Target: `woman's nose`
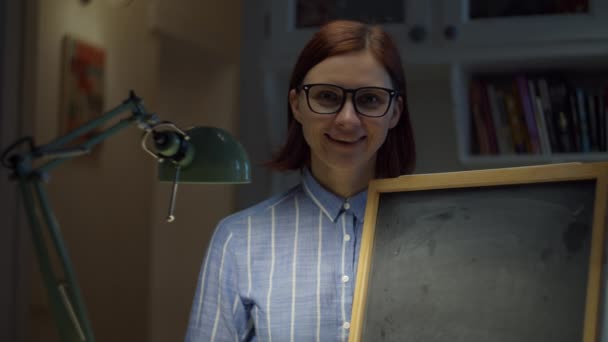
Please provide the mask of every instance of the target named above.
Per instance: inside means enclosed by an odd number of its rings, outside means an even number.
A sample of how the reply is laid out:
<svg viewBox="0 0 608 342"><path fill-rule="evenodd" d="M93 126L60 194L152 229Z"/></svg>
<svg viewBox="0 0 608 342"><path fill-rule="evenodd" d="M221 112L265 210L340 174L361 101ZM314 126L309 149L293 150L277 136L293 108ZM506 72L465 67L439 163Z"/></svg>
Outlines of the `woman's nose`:
<svg viewBox="0 0 608 342"><path fill-rule="evenodd" d="M348 96L343 106L340 111L336 115L335 122L342 125L347 125L358 124L360 123L360 119L353 104L352 97Z"/></svg>

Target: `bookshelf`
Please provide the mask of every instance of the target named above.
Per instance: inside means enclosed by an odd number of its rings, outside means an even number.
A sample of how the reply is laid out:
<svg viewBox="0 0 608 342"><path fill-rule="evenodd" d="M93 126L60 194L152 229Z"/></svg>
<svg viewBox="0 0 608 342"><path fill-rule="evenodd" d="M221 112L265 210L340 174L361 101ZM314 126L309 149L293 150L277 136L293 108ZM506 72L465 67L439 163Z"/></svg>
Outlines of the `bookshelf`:
<svg viewBox="0 0 608 342"><path fill-rule="evenodd" d="M608 139L605 109L596 109L594 117L602 120L602 130L597 129L598 135L602 135L602 146L583 148L562 148L551 131L559 120L560 114L546 114L554 107L547 108L547 81L561 77L567 86L564 114L569 120L579 116L578 108L588 106L585 101L580 104L569 99L571 93L581 92L588 98L587 89L605 89L608 78L608 2L601 0L560 0L539 2L511 1L491 2L480 0L439 0L439 27L435 30L446 32L451 29L452 34L444 37L441 47L450 53L446 61L450 66L453 109L458 147L458 158L464 168L487 168L563 162L608 160ZM520 91L515 90L510 101L521 112L520 133L527 139L525 151L504 151L498 145L505 145L504 136L508 135L513 140L512 130L507 118L511 117L505 107L505 83L508 90L517 85L517 77L528 91L524 94L529 98L522 101ZM471 103L471 87L478 88L478 103ZM484 132L478 130L486 124L485 134L495 137L488 143L483 143ZM504 128L497 133L496 116L501 116ZM544 100L540 93L539 79L545 83ZM588 121L587 126L598 128L597 123ZM542 128L537 125L541 118L546 118ZM492 85L492 95L488 96L488 84ZM501 94L497 101L494 92L498 89ZM499 144L497 137L503 135L503 144ZM530 92L530 86L540 99ZM596 108L606 105L597 103ZM574 139L566 134L565 139ZM573 135L571 126L568 134ZM608 102L605 94L603 102Z"/></svg>
<svg viewBox="0 0 608 342"><path fill-rule="evenodd" d="M608 161L608 55L585 55L575 56L550 57L544 56L453 64L451 70L451 84L460 160L465 167L474 168L500 167L548 163L582 161Z"/></svg>

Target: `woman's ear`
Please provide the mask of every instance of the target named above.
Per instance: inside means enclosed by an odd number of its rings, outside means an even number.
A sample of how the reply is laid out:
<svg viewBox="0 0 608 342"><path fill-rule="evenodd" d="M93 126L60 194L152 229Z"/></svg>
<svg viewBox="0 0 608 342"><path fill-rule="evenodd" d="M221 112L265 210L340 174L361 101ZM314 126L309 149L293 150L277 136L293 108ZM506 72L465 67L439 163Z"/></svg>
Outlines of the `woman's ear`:
<svg viewBox="0 0 608 342"><path fill-rule="evenodd" d="M288 95L289 100L289 104L293 114L295 120L301 123L301 113L299 109L299 100L298 93L295 89L291 89L289 92L289 97Z"/></svg>
<svg viewBox="0 0 608 342"><path fill-rule="evenodd" d="M394 103L394 105L391 114L390 122L389 124L389 128L392 128L396 126L399 121L402 112L404 107L403 99L404 98L400 95L399 94Z"/></svg>

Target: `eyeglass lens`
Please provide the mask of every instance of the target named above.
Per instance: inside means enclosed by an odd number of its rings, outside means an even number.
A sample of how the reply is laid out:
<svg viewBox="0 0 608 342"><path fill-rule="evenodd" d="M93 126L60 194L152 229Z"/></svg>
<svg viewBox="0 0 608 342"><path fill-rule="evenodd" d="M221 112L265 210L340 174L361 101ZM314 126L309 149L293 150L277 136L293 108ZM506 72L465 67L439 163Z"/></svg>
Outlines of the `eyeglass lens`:
<svg viewBox="0 0 608 342"><path fill-rule="evenodd" d="M309 86L307 94L308 98L308 102L311 110L317 113L324 114L330 114L338 112L340 110L346 96L344 89L336 86L328 85L322 85L318 84ZM353 103L356 111L364 115L371 116L381 116L385 114L390 104L391 96L390 92L385 89L369 87L364 87L356 90L353 96Z"/></svg>

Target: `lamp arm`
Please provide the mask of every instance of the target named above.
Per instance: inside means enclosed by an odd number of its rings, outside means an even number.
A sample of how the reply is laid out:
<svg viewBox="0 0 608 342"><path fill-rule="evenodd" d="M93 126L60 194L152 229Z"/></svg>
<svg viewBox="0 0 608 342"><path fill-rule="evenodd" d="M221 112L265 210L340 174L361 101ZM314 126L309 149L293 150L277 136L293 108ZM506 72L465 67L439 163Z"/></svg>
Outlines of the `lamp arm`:
<svg viewBox="0 0 608 342"><path fill-rule="evenodd" d="M71 262L61 235L60 230L49 205L46 193L39 180L34 181L21 178L19 182L27 216L30 224L32 237L38 262L49 300L49 305L59 332L59 336L62 341L94 341L94 335L87 314L83 299L78 286ZM51 263L51 259L43 231L39 215L36 211L37 203L43 213L49 232L53 250L57 253L60 263L61 271L56 274ZM31 188L35 189L35 196ZM62 272L64 279L60 279ZM38 203L35 202L36 194Z"/></svg>
<svg viewBox="0 0 608 342"><path fill-rule="evenodd" d="M153 114L148 114L145 109L141 100L132 91L129 97L122 104L66 134L44 145L32 147L30 151L15 157L22 159L17 161L18 162L30 165L33 160L40 159L52 159L36 169L29 170L35 175L43 176L59 165L66 161L90 152L98 144L122 130L133 123L136 122L140 128L147 131L151 131L154 126L160 124L160 120ZM106 129L93 136L88 138L77 146L67 147L65 146L77 139L94 130L127 111L131 111L131 116L125 118Z"/></svg>
<svg viewBox="0 0 608 342"><path fill-rule="evenodd" d="M37 153L43 153L48 152L62 147L85 134L90 132L112 119L118 115L130 110L135 110L135 101L139 100L131 97L115 108L103 114L103 115L88 122L66 134L45 145L39 147Z"/></svg>
<svg viewBox="0 0 608 342"><path fill-rule="evenodd" d="M146 112L141 100L131 91L129 98L120 105L113 109L45 145L35 146L32 138L22 138L5 150L0 158L3 165L13 170L12 177L18 181L30 227L35 250L44 282L48 292L49 302L62 341L95 341L91 325L88 319L86 309L66 247L62 238L59 225L49 204L46 192L42 184L50 171L62 163L88 152L96 145L133 123L137 123L140 129L145 131L144 139L157 126L172 125L162 122L154 115ZM127 111L132 111L131 116L123 119L74 147L65 146ZM60 271L56 272L51 261L51 254L54 250L59 261ZM29 150L22 153L14 152L24 142L29 142ZM38 159L51 159L37 168L33 166L33 162ZM182 139L188 139L187 135L173 125L174 130ZM42 222L46 225L49 236L45 238ZM47 239L51 240L51 247L46 243ZM154 153L145 148L146 151L156 157Z"/></svg>

